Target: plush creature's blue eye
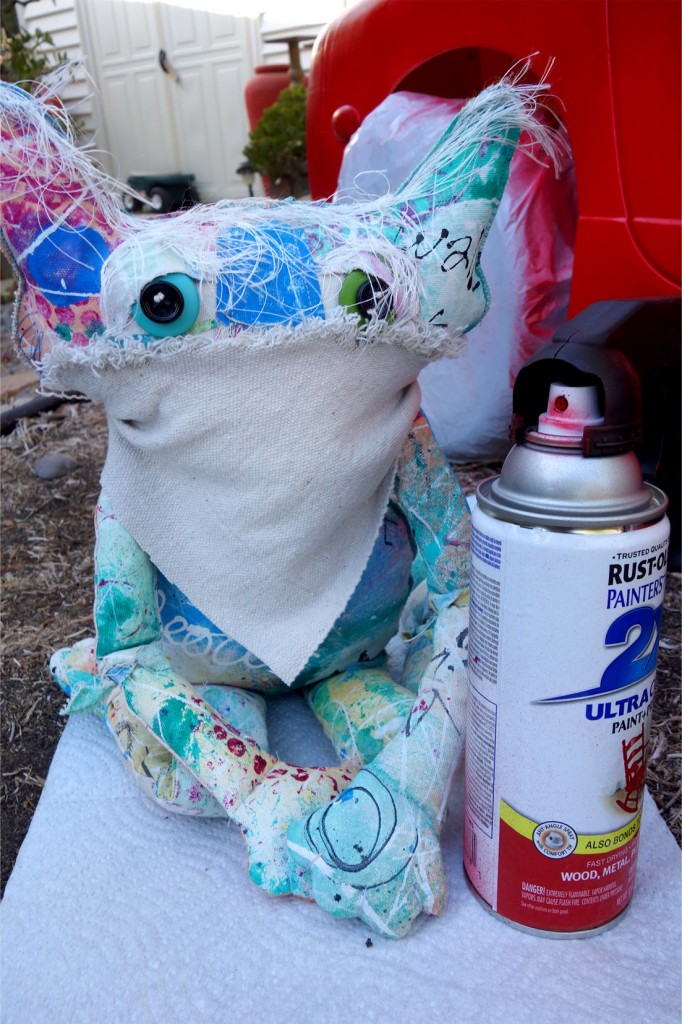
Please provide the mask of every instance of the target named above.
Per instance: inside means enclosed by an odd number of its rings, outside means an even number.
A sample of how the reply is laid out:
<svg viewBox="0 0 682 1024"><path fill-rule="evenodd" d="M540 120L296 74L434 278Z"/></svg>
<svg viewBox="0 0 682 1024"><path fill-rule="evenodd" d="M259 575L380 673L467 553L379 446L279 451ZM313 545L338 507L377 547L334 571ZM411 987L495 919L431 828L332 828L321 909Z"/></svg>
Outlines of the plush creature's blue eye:
<svg viewBox="0 0 682 1024"><path fill-rule="evenodd" d="M389 317L392 311L392 305L390 287L385 281L359 270L353 270L345 279L341 287L339 295L339 303L351 312L357 314L364 323L372 316L379 319L385 319Z"/></svg>
<svg viewBox="0 0 682 1024"><path fill-rule="evenodd" d="M155 337L168 337L177 336L187 333L195 322L199 314L200 302L198 290L194 281L186 275L179 273L172 273L154 279L141 289L139 300L133 307L133 317L146 333Z"/></svg>

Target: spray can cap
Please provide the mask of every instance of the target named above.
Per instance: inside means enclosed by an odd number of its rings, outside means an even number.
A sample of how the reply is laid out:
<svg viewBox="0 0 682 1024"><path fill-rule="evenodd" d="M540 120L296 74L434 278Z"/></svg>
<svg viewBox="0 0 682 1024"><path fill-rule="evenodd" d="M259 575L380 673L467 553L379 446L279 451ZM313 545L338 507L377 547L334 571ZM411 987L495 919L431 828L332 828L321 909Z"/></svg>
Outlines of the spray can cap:
<svg viewBox="0 0 682 1024"><path fill-rule="evenodd" d="M588 308L558 331L553 342L536 353L519 371L513 391L513 411L509 435L515 443L524 442L530 430L534 441L547 444L549 435L560 437L574 431L573 444L580 447L584 457L616 455L630 451L641 435L641 389L638 375L627 357L608 343L618 327L633 317L640 304L634 303L597 303ZM585 407L581 415L572 416L572 410L567 410L564 430L557 415L555 384L565 393L578 389L590 397L590 408Z"/></svg>

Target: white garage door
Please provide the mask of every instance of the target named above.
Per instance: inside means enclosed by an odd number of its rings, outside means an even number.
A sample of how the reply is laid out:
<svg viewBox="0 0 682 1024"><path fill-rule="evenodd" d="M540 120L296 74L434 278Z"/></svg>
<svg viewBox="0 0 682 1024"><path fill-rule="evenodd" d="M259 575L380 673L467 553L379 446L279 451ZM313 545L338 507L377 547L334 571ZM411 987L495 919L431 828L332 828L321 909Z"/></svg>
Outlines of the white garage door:
<svg viewBox="0 0 682 1024"><path fill-rule="evenodd" d="M79 0L78 13L89 69L101 94L99 106L104 123L100 142L114 157L109 169L124 180L130 173L193 173L202 202L225 198L243 198L246 190L236 173L249 132L243 97L245 84L252 72L258 48L257 25L252 19L190 8L189 4L123 2L119 0ZM178 80L161 70L159 52L165 51L170 67L176 71Z"/></svg>

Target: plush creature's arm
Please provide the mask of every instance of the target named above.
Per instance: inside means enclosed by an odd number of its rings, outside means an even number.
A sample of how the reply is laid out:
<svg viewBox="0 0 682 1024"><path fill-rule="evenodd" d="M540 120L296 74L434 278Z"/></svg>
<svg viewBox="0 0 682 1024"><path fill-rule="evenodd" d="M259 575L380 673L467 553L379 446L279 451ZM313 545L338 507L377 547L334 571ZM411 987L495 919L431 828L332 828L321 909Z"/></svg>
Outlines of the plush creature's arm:
<svg viewBox="0 0 682 1024"><path fill-rule="evenodd" d="M157 574L149 559L129 535L102 494L96 513L95 596L96 645L89 641L53 656L52 671L69 695L66 712L98 710L104 715L137 779L151 795L173 809L196 814L227 815L238 823L247 841L250 877L269 892L290 891L285 839L289 824L339 793L353 778L346 768L302 768L279 760L267 752L262 699L229 687L193 687L171 667L161 647L155 590Z"/></svg>
<svg viewBox="0 0 682 1024"><path fill-rule="evenodd" d="M207 745L199 740L203 730L197 729L192 746L193 760L184 758L180 742L181 730L174 711L189 703L196 712L197 722L209 722L208 731L213 734L213 745L208 760L227 733L239 735L246 726L246 736L258 735L258 708L253 706L254 698L232 699L228 708L211 687L211 704L172 671L160 647L160 627L156 604L156 573L153 565L116 516L105 494L101 495L96 509L95 586L94 615L97 639L54 654L51 669L70 697L65 708L67 714L97 709L105 718L138 781L161 803L183 813L226 814L230 802L249 791L257 772L244 770L244 764L229 789L225 771L209 785L197 784L198 752ZM174 742L164 744L148 719L160 713ZM267 753L259 760L254 760L257 768L268 763ZM188 708L178 714L181 720L189 720Z"/></svg>
<svg viewBox="0 0 682 1024"><path fill-rule="evenodd" d="M401 454L396 483L397 496L413 531L426 573L427 599L424 609L426 620L415 635L408 636L408 653L403 673L403 682L410 689L418 688L417 697L403 730L372 763L376 770L389 776L438 822L442 818L449 787L463 744L466 698L466 650L468 635L470 516L465 497L425 418L421 416L415 423ZM410 766L408 773L405 768L408 757Z"/></svg>
<svg viewBox="0 0 682 1024"><path fill-rule="evenodd" d="M388 936L403 936L419 912L441 913L444 901L445 883L438 836L450 782L462 748L465 716L468 597L469 516L466 501L424 418L416 422L402 451L396 484L397 495L410 523L425 566L429 617L411 644L404 671L404 684L418 692L403 726L378 755L367 762L350 787L328 807L318 811L289 831L289 844L298 873L323 907L337 916L359 917Z"/></svg>

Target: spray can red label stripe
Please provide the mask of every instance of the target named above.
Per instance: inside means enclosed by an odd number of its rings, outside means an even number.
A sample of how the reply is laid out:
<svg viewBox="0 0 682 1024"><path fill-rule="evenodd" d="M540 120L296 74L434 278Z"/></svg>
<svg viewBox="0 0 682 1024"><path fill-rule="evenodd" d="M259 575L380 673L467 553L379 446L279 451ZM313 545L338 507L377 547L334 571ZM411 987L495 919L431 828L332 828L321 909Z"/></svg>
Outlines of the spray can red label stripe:
<svg viewBox="0 0 682 1024"><path fill-rule="evenodd" d="M626 907L632 896L635 879L640 813L627 826L608 835L577 836L564 822L537 823L524 818L503 802L500 817L500 865L498 869L498 911L502 915L531 927L571 931L593 929L611 921ZM533 863L532 879L529 879L529 842L545 855ZM600 842L614 847L607 852L597 852Z"/></svg>

